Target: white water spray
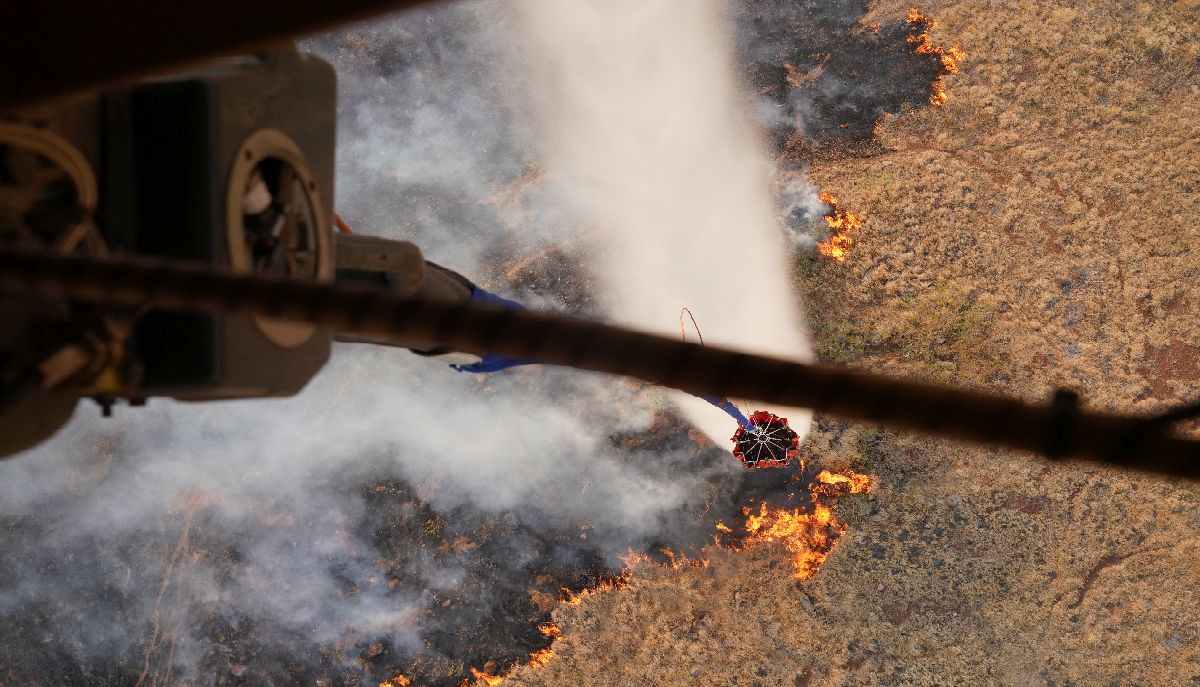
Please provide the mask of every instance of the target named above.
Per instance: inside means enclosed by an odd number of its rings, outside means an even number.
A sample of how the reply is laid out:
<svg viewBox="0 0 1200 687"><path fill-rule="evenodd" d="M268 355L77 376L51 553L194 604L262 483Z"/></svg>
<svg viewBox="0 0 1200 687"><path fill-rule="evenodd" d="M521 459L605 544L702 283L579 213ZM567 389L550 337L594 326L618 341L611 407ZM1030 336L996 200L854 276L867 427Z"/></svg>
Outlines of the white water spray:
<svg viewBox="0 0 1200 687"><path fill-rule="evenodd" d="M521 6L531 61L538 73L535 97L547 169L579 213L598 228L604 250L592 263L606 289L609 311L618 321L643 329L678 335L680 308L692 310L708 343L806 361L813 355L789 275L788 258L767 183L771 168L763 156L734 76L732 39L721 2L697 0L526 0ZM693 397L676 393L673 397L688 417L721 446L736 429L724 413ZM808 410L767 408L787 417L802 439L812 417Z"/></svg>

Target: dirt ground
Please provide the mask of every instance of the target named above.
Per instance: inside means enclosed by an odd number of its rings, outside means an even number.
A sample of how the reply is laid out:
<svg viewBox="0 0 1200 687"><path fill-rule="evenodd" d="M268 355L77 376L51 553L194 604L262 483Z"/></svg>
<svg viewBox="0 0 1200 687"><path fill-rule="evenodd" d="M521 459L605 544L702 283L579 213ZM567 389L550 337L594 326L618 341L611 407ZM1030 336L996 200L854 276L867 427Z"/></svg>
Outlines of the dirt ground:
<svg viewBox="0 0 1200 687"><path fill-rule="evenodd" d="M816 160L807 176L865 220L846 262L805 261L796 272L825 360L867 369L1046 399L1057 386L1079 390L1092 407L1149 413L1200 395L1200 2L1007 2L930 2L918 9L939 21L932 38L966 52L961 72L946 79L948 103L887 117L877 129L882 155ZM764 544L738 554L714 549L709 568L638 569L627 588L598 593L554 612L563 634L546 666L514 671L505 685L1200 685L1200 485L1070 464L1052 465L1028 455L962 445L821 418L802 454L819 465L850 466L879 478L874 494L845 497L836 509L849 528L815 578L794 582L781 551ZM866 22L902 17L909 6L885 1L874 6Z"/></svg>

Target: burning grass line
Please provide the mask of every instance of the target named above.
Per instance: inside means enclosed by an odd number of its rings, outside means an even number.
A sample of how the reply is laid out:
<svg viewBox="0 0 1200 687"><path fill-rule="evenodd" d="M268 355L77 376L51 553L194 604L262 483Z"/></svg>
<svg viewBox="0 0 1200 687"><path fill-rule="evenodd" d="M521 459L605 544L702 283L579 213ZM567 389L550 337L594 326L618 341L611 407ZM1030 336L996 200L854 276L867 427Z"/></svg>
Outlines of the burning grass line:
<svg viewBox="0 0 1200 687"><path fill-rule="evenodd" d="M922 14L914 8L909 11L906 20L910 27L907 42L917 54L938 56L942 64L942 70L931 86L933 91L929 101L933 106L942 107L949 98L945 91L945 76L958 73L961 61L965 58L965 53L957 46L940 46L933 43L929 33L938 25L934 20Z"/></svg>
<svg viewBox="0 0 1200 687"><path fill-rule="evenodd" d="M627 571L623 571L620 574L603 579L595 586L576 593L566 587L560 588L564 595L561 602L570 605L580 605L585 598L601 593L612 590L625 588L628 584L628 578Z"/></svg>
<svg viewBox="0 0 1200 687"><path fill-rule="evenodd" d="M534 669L538 669L546 665L554 657L553 643L559 640L563 635L561 630L552 619L540 625L538 629L541 634L551 640L551 646L535 650L524 665ZM501 683L508 675L495 675L485 670L469 668L475 687L490 687ZM472 684L471 680L464 680L461 685L467 687ZM379 687L390 687L384 683ZM515 670L518 666L514 666L511 670ZM570 594L569 590L563 590Z"/></svg>
<svg viewBox="0 0 1200 687"><path fill-rule="evenodd" d="M743 526L744 534L737 544L721 544L720 535L735 535L734 529L719 521L714 525L719 534L714 537L714 544L730 550L743 550L749 546L768 543L781 543L791 555L795 578L801 580L813 577L832 550L837 540L846 530L846 525L835 518L832 509L824 500L849 494L867 492L874 486L875 478L848 469L840 472L821 470L809 486L813 504L812 510L771 508L764 501L755 512L749 505L742 510L746 520ZM561 603L580 606L584 599L606 591L622 589L629 585L636 569L645 566L666 570L679 570L686 567L703 568L710 566L709 559L692 557L663 548L658 551L666 558L666 562L657 562L647 553L639 553L629 549L626 555L621 557L623 568L618 574L601 580L597 585L577 593L564 587ZM551 640L551 646L534 651L524 665L534 669L541 668L550 662L555 654L553 646L564 634L552 619L538 627L540 633ZM507 675L497 675L471 667L471 678L462 682L462 687L493 687L502 683ZM379 687L403 687L403 683L395 684L382 683Z"/></svg>
<svg viewBox="0 0 1200 687"><path fill-rule="evenodd" d="M469 669L475 684L490 687L500 684L504 677L490 674L486 672L480 671L472 667ZM464 680L461 684L466 687L470 684L470 680Z"/></svg>
<svg viewBox="0 0 1200 687"><path fill-rule="evenodd" d="M699 558L691 557L685 554L677 554L671 549L664 547L657 550L661 555L666 558L666 562L655 562L648 553L636 553L630 548L626 555L620 558L624 566L621 574L626 580L633 575L634 569L641 565L646 564L660 568L674 570L678 570L684 567L704 568L709 566L710 562L707 558Z"/></svg>
<svg viewBox="0 0 1200 687"><path fill-rule="evenodd" d="M585 589L577 593L565 587L561 588L563 595L561 602L568 605L580 605L584 599L607 591L623 589L629 585L634 569L640 565L647 564L665 569L676 570L685 567L708 567L709 561L704 558L695 558L664 548L659 551L668 560L664 563L657 563L647 554L641 554L629 549L627 554L621 558L624 568L615 575L601 579L594 587ZM563 632L552 619L538 627L540 633L551 640L551 646L534 651L524 665L535 670L541 668L551 661L554 655L553 644L563 637ZM490 687L500 684L508 674L498 675L471 667L469 670L471 678L462 682L462 687ZM384 683L379 687L392 687Z"/></svg>

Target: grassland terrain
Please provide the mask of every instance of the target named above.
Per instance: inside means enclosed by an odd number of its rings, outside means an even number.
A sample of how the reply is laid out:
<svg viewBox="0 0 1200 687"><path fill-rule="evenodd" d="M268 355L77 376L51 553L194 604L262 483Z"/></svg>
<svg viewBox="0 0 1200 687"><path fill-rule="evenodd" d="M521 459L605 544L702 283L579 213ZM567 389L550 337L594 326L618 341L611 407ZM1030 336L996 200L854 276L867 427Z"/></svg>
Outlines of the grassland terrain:
<svg viewBox="0 0 1200 687"><path fill-rule="evenodd" d="M795 284L807 304L824 360L863 369L1008 393L1042 401L1060 386L1080 391L1091 408L1148 413L1200 397L1200 25L1200 2L970 2L924 3L919 10L937 21L933 41L965 51L960 73L946 78L947 101L943 107L915 106L879 122L873 152L815 156L807 176L865 220L846 261L802 259ZM867 472L879 480L873 492L845 497L836 508L848 528L815 578L793 581L783 552L765 544L739 552L712 549L708 568L638 568L625 588L593 594L553 615L564 634L546 665L515 670L504 683L526 685L1200 685L1200 485L1077 464L1050 464L1037 457L820 418L802 452L810 463ZM886 0L872 6L863 23L903 18L910 6Z"/></svg>

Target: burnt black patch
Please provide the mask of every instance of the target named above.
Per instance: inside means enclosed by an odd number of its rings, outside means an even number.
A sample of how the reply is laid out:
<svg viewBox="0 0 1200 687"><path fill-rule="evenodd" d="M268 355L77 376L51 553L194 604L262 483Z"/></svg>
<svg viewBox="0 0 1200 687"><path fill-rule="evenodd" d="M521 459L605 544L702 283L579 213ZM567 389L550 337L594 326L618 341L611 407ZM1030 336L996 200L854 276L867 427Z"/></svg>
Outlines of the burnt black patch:
<svg viewBox="0 0 1200 687"><path fill-rule="evenodd" d="M942 72L942 60L935 54L918 54L909 43L909 36L926 30L924 22L908 23L903 17L873 26L862 25L866 5L858 0L741 0L734 6L740 38L739 51L746 79L757 96L759 118L775 150L805 155L799 148L812 147L808 154L851 148L868 153L876 122L885 114L929 105L937 78Z"/></svg>

